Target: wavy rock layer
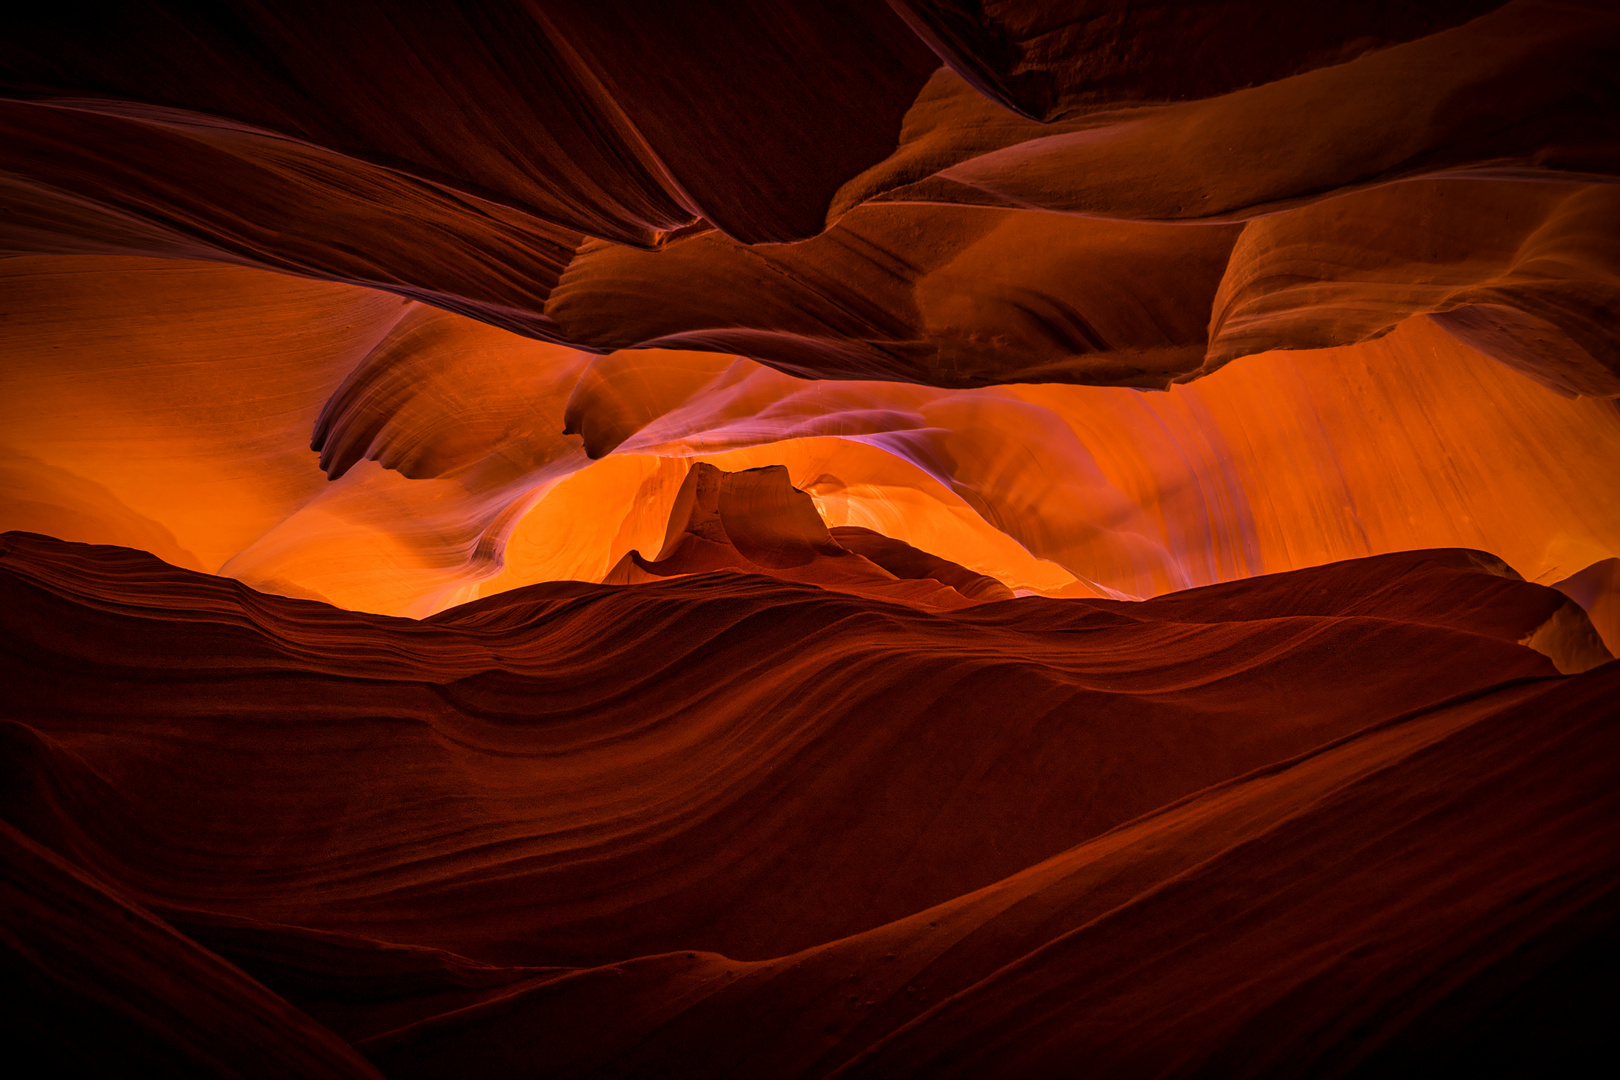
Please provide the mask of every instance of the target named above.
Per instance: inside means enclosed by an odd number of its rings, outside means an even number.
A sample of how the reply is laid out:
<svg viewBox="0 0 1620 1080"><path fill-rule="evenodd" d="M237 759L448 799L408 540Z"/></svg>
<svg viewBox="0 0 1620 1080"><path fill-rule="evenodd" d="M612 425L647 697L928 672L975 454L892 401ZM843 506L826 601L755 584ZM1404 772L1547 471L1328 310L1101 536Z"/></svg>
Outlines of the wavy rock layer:
<svg viewBox="0 0 1620 1080"><path fill-rule="evenodd" d="M634 586L535 585L414 623L262 594L134 552L11 534L5 539L7 738L8 903L42 926L66 895L91 924L139 926L138 957L101 956L91 938L52 937L53 961L10 941L10 965L63 1001L98 1000L157 1061L216 1056L261 1075L298 1055L334 1075L363 1075L340 1036L394 1076L539 1068L553 1074L669 1074L702 1059L706 1075L931 1074L943 1067L1039 1075L1078 1052L1135 1073L1184 1064L1224 1074L1332 1060L1372 1071L1512 1047L1542 1022L1579 1037L1590 1011L1559 1012L1586 991L1613 924L1616 664L1562 679L1548 658L1519 644L1573 604L1476 553L1436 550L1362 560L1136 602L1022 599L936 613L756 575L717 573ZM191 1009L199 1018L243 1014L274 1060L164 1019ZM78 1039L95 1014L56 1011L42 1038ZM153 998L122 1004L110 972ZM1211 999L1238 969L1251 992ZM82 1054L123 1052L92 1040Z"/></svg>
<svg viewBox="0 0 1620 1080"><path fill-rule="evenodd" d="M895 383L806 382L724 354L639 350L592 357L369 291L237 268L154 260L32 256L0 262L8 313L7 365L0 372L0 425L13 453L0 471L0 525L83 541L138 546L183 566L233 575L255 587L393 615L426 615L467 599L550 579L601 580L631 550L657 555L673 500L694 457L730 471L782 464L832 525L869 528L1025 592L1134 597L1378 553L1436 545L1490 549L1531 580L1554 582L1620 552L1619 414L1609 401L1564 398L1493 362L1422 319L1365 345L1247 358L1169 393L1049 385L953 391Z"/></svg>
<svg viewBox="0 0 1620 1080"><path fill-rule="evenodd" d="M1169 14L1126 4L933 3L701 2L656 12L643 3L486 4L403 11L361 0L316 12L240 1L198 11L186 5L90 15L67 3L30 15L0 44L0 129L6 141L0 250L140 254L233 262L386 289L534 337L600 351L649 346L741 353L795 374L963 387L1033 381L1162 387L1262 350L1348 344L1377 337L1411 314L1437 313L1459 338L1567 393L1620 394L1620 357L1607 330L1620 308L1613 182L1620 173L1620 96L1610 75L1620 19L1609 3L1347 4L1328 14L1218 0Z"/></svg>
<svg viewBox="0 0 1620 1080"><path fill-rule="evenodd" d="M1620 607L1620 79L1620 9L1610 0L1129 3L1125 0L505 0L460 4L60 1L8 16L0 43L0 531L0 581L0 1015L14 1044L56 1072L168 1076L1036 1076L1308 1076L1563 1075L1609 1052L1620 915Z"/></svg>

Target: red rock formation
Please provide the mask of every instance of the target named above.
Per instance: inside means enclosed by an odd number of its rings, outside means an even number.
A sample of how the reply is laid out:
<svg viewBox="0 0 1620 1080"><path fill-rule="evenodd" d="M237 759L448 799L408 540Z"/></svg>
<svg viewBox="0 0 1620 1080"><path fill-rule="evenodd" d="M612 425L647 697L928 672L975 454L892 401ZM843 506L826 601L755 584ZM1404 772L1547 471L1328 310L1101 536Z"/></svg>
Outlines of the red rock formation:
<svg viewBox="0 0 1620 1080"><path fill-rule="evenodd" d="M1597 1L1122 4L1116 0L767 0L114 4L67 0L6 18L0 67L0 532L0 622L0 1013L15 1044L61 1074L307 1076L1054 1076L1322 1076L1566 1074L1606 1048L1616 937L1620 386L1620 12Z"/></svg>
<svg viewBox="0 0 1620 1080"><path fill-rule="evenodd" d="M1120 101L1147 102L1204 98L1355 59L1361 55L1429 35L1501 6L1501 0L1449 0L1416 8L1355 1L1315 10L1273 0L1242 4L1211 0L1176 6L1139 8L1090 0L1033 3L1026 0L996 0L978 5L952 0L891 0L891 7L979 92L1034 119L1051 120L1069 111Z"/></svg>
<svg viewBox="0 0 1620 1080"><path fill-rule="evenodd" d="M0 417L14 456L0 475L0 524L91 542L133 544L193 568L226 572L258 587L385 613L423 615L474 596L554 578L600 580L630 549L656 556L675 493L693 456L733 471L781 463L836 526L868 527L1026 591L1138 597L1260 573L1440 543L1491 549L1528 578L1549 583L1620 551L1612 462L1620 452L1620 416L1607 401L1563 398L1482 357L1422 320L1361 346L1248 358L1166 394L1046 385L954 392L899 384L803 382L724 355L630 351L592 359L428 308L378 301L376 294L240 269L81 257L25 257L5 262L12 366L0 370ZM304 450L312 428L323 454Z"/></svg>
<svg viewBox="0 0 1620 1080"><path fill-rule="evenodd" d="M847 526L831 533L820 517L810 496L790 485L787 468L779 465L730 474L700 462L692 467L676 495L664 544L653 560L631 550L603 579L606 584L627 584L722 570L756 573L934 610L952 610L976 601L1012 599L1014 594L998 581L864 528Z"/></svg>
<svg viewBox="0 0 1620 1080"><path fill-rule="evenodd" d="M68 6L37 15L0 50L0 125L9 143L0 249L198 256L375 285L531 335L600 350L646 345L743 352L791 372L964 386L1035 380L1158 386L1263 348L1318 347L1346 308L1376 308L1341 326L1332 344L1379 334L1410 312L1445 311L1459 335L1563 388L1614 395L1618 360L1600 329L1616 306L1613 217L1601 188L1544 222L1556 197L1527 193L1519 181L1607 182L1619 173L1615 90L1605 76L1620 26L1611 5L1513 2L1463 22L1482 5L1450 4L1421 16L1366 3L1331 16L1278 18L1226 1L1171 20L1105 4L1046 10L999 4L977 16L945 4L900 4L903 14L970 82L943 68L899 18L872 4L687 5L667 15L633 4L480 5L478 10L395 13L355 0L319 34L301 34L299 16L243 2L197 13L82 19ZM1253 284L1251 259L1302 242L1317 252L1288 271L1300 289L1273 297L1264 334L1227 333L1229 296ZM973 86L1052 123L1029 121L981 97Z"/></svg>
<svg viewBox="0 0 1620 1080"><path fill-rule="evenodd" d="M780 1073L898 1054L916 1071L949 1042L899 1029L911 1021L1011 1033L997 1017L1015 995L1070 991L1016 989L1025 969L1086 984L1085 969L1041 959L1106 911L1142 927L1110 941L1137 966L1087 959L1126 987L1105 1000L1169 993L1116 1050L1123 1067L1151 1060L1183 1011L1173 1003L1228 968L1215 957L1153 967L1139 953L1167 925L1226 919L1236 896L1262 905L1263 921L1222 948L1264 947L1249 977L1287 985L1312 969L1334 973L1290 1024L1295 1044L1331 1050L1342 1001L1325 987L1375 969L1410 981L1435 977L1468 942L1415 948L1452 888L1485 918L1468 932L1492 942L1535 942L1535 970L1573 961L1565 918L1588 919L1611 864L1591 847L1615 819L1594 796L1620 748L1609 735L1615 665L1565 684L1548 659L1518 644L1570 603L1557 592L1503 577L1499 562L1468 552L1411 553L1234 583L1141 604L1025 599L936 614L768 578L710 574L638 586L542 585L501 595L417 624L265 595L135 553L10 534L4 558L11 748L5 817L22 833L12 903L45 904L67 875L92 909L141 923L200 971L245 971L222 1001L337 1031L391 1072L433 1075L458 1059L478 1071L546 1048L563 1063L657 1062L639 1042L657 1026L666 1064L694 1039L738 1076L764 1051ZM1425 879L1421 919L1379 901L1367 927L1287 898L1348 874L1396 894ZM1513 784L1539 792L1460 845L1448 819L1505 767L1516 754ZM1267 995L1199 1021L1199 1053L1243 1054L1242 1024ZM1319 956L1322 928L1351 940L1401 929L1374 967ZM95 985L152 983L152 969L58 945ZM113 1000L121 1021L177 1055L204 1052L189 1036ZM1402 839L1357 871L1331 870L1366 842L1364 802ZM1083 1016L1020 1046L1035 1062L1093 1030ZM1387 797L1412 770L1447 781L1408 810ZM1423 1038L1428 1013L1378 1022L1379 1038ZM29 978L72 998L56 962L30 961ZM763 1049L744 1034L785 1024L809 1029ZM183 1011L201 988L166 985L161 1008ZM1542 896L1529 923L1509 919L1508 898ZM1472 1030L1425 1049L1469 1049L1486 1033ZM800 1012L802 1002L841 1034L831 1043ZM1528 860L1519 846L1538 828L1554 835ZM1494 1009L1511 986L1476 986ZM1185 901L1158 897L1172 877ZM1272 838L1245 858L1246 836Z"/></svg>
<svg viewBox="0 0 1620 1080"><path fill-rule="evenodd" d="M1572 598L1589 614L1590 620L1612 653L1620 649L1620 559L1609 558L1596 563L1552 586Z"/></svg>

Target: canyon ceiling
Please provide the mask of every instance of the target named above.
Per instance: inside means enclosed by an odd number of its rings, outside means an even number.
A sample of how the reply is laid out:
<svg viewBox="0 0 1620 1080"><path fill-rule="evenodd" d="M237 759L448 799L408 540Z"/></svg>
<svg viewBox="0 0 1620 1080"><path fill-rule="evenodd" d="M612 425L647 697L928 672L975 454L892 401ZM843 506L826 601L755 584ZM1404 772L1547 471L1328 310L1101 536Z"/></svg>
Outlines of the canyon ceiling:
<svg viewBox="0 0 1620 1080"><path fill-rule="evenodd" d="M64 1072L171 1076L1307 1076L1537 1073L1602 1045L1620 958L1620 226L1620 8L1609 2L956 0L511 0L458 4L62 2L0 17L0 824L8 1024Z"/></svg>

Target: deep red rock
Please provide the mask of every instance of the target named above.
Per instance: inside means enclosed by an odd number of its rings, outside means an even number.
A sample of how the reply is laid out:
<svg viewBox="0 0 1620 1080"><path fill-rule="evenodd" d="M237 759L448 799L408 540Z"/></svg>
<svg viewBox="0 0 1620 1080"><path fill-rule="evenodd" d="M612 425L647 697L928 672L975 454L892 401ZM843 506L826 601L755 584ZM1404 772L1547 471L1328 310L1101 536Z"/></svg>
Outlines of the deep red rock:
<svg viewBox="0 0 1620 1080"><path fill-rule="evenodd" d="M959 0L503 0L466 4L62 2L6 15L0 45L0 529L0 1017L23 1069L120 1076L1398 1076L1575 1075L1608 1053L1620 908L1618 608L1620 397L1620 14L1612 2Z"/></svg>

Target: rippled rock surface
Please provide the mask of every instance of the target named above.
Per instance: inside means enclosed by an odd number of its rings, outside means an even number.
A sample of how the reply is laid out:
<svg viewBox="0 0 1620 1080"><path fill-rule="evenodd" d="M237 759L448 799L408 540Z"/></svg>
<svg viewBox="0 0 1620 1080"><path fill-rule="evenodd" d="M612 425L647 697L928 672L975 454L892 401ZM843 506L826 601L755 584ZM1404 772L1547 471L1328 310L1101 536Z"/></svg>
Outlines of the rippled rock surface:
<svg viewBox="0 0 1620 1080"><path fill-rule="evenodd" d="M61 1074L335 1076L1228 1076L1564 1075L1604 1052L1615 1001L1620 600L1620 12L1612 2L1121 0L503 0L463 4L62 1L0 19L0 952L6 1033Z"/></svg>

